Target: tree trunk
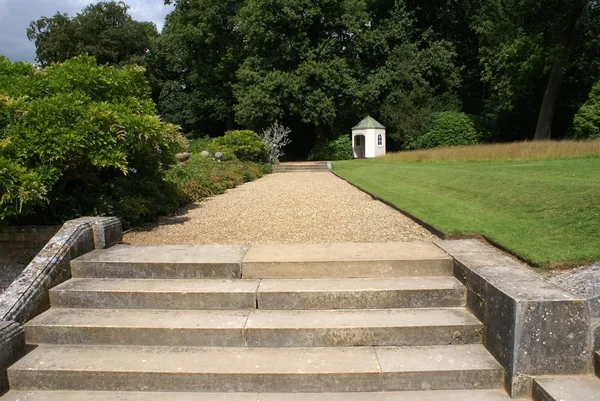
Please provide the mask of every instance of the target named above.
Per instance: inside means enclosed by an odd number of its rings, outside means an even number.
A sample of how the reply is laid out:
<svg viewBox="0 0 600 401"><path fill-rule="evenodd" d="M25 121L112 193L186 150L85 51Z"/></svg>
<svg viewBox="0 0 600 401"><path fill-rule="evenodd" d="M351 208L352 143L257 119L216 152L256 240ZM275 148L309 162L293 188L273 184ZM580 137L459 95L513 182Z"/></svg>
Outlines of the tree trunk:
<svg viewBox="0 0 600 401"><path fill-rule="evenodd" d="M226 131L230 131L234 129L234 115L232 111L231 110L228 114L226 124Z"/></svg>
<svg viewBox="0 0 600 401"><path fill-rule="evenodd" d="M539 113L534 140L546 140L551 138L552 125L560 90L565 74L565 70L576 24L586 4L587 0L572 0L572 8L566 21L560 40L560 46L559 53L555 59Z"/></svg>

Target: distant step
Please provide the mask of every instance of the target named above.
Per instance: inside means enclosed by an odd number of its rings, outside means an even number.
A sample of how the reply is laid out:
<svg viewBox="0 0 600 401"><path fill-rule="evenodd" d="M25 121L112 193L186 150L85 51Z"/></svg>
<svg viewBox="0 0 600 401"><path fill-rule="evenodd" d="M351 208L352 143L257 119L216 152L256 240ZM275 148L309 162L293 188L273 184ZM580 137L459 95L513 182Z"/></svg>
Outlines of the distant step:
<svg viewBox="0 0 600 401"><path fill-rule="evenodd" d="M430 242L411 242L407 243L379 243L311 244L287 244L253 245L244 258L242 276L249 279L310 279L333 278L360 278L452 275L453 259L446 253Z"/></svg>
<svg viewBox="0 0 600 401"><path fill-rule="evenodd" d="M533 395L533 401L600 401L600 379L592 376L550 376L546 377L534 378Z"/></svg>
<svg viewBox="0 0 600 401"><path fill-rule="evenodd" d="M481 345L463 345L420 347L390 347L316 348L210 348L176 347L74 346L40 345L11 367L8 372L12 390L77 390L100 391L167 391L232 392L338 392L443 390L500 388L503 383L503 369Z"/></svg>
<svg viewBox="0 0 600 401"><path fill-rule="evenodd" d="M241 278L241 262L249 247L241 246L207 245L195 246L172 245L154 246L136 246L118 245L108 249L93 251L71 261L72 277L127 278L174 278L178 279L193 278Z"/></svg>
<svg viewBox="0 0 600 401"><path fill-rule="evenodd" d="M453 276L431 277L379 278L304 280L235 280L200 279L192 280L74 278L50 290L50 299L52 307L67 308L114 309L253 309L257 307L261 309L378 309L401 308L456 307L465 306L466 288Z"/></svg>
<svg viewBox="0 0 600 401"><path fill-rule="evenodd" d="M263 393L259 394L253 393L192 393L124 392L109 392L61 391L38 391L32 392L12 391L4 397L2 401L324 401L478 401L511 401L510 397L502 390L448 390L444 391L389 392L339 393Z"/></svg>
<svg viewBox="0 0 600 401"><path fill-rule="evenodd" d="M274 165L273 170L274 173L281 172L310 172L329 171L328 162L287 162Z"/></svg>
<svg viewBox="0 0 600 401"><path fill-rule="evenodd" d="M158 310L64 309L53 308L27 323L25 327L27 342L31 344L88 344L229 347L319 347L376 346L412 346L481 343L482 324L464 308L362 310L310 310L306 311L284 310L222 311Z"/></svg>

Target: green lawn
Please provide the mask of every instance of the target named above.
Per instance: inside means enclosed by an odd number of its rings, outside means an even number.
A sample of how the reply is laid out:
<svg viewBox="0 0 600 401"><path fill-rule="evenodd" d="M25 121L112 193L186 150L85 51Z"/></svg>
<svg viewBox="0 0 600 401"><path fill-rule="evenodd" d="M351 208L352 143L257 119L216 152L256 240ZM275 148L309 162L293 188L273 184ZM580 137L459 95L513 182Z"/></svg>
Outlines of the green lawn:
<svg viewBox="0 0 600 401"><path fill-rule="evenodd" d="M544 267L558 264L600 261L600 158L509 162L428 162L418 163L371 160L340 161L333 164L334 172L357 186L411 214L447 234L480 234L533 264Z"/></svg>

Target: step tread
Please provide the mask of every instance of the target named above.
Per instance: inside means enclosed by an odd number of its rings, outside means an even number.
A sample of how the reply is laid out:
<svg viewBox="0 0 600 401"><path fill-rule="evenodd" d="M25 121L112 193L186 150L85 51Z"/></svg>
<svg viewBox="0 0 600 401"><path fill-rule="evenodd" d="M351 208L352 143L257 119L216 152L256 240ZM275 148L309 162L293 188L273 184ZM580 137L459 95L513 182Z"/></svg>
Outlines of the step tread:
<svg viewBox="0 0 600 401"><path fill-rule="evenodd" d="M180 264L188 264L211 263L219 264L240 263L248 250L248 246L222 245L171 245L149 246L125 245L117 245L108 249L96 250L85 254L71 261L72 264L92 263L96 262L104 264L115 263L121 264L126 263L138 263L161 264L165 263Z"/></svg>
<svg viewBox="0 0 600 401"><path fill-rule="evenodd" d="M363 261L396 261L419 260L453 260L448 254L431 242L407 242L405 243L346 243L324 244L275 244L253 245L249 250L244 259L244 263L253 262L294 262L298 263L309 262L332 262Z"/></svg>
<svg viewBox="0 0 600 401"><path fill-rule="evenodd" d="M68 371L137 372L247 374L318 374L423 372L475 370L501 370L502 368L481 345L467 345L412 347L376 347L326 348L210 348L188 347L156 347L51 345L41 345L10 367L8 372L23 371Z"/></svg>
<svg viewBox="0 0 600 401"><path fill-rule="evenodd" d="M242 280L210 279L126 279L104 278L73 278L53 288L51 292L67 291L100 292L154 292L158 293L171 292L180 292L184 293L197 292L203 293L210 292L262 292L266 293L277 292L317 292L350 291L362 292L369 291L383 291L446 289L463 289L464 287L457 279L451 276L438 276L434 277L372 278L307 279L268 279L258 280L246 279Z"/></svg>
<svg viewBox="0 0 600 401"><path fill-rule="evenodd" d="M53 326L60 327L68 326L75 327L109 327L164 328L168 329L185 328L195 329L202 328L229 329L256 328L267 328L271 329L328 328L348 327L355 328L384 327L456 326L481 326L480 322L464 308L443 308L364 310L363 309L339 310L164 310L138 309L72 309L52 308L27 323L25 327Z"/></svg>
<svg viewBox="0 0 600 401"><path fill-rule="evenodd" d="M540 400L573 401L600 401L600 379L593 376L550 376L546 377L539 377L535 378L534 395L540 397L540 387L545 398L540 398Z"/></svg>
<svg viewBox="0 0 600 401"><path fill-rule="evenodd" d="M104 278L73 278L57 286L50 290L50 292L72 291L83 292L122 292L126 293L139 292L166 293L166 292L185 293L210 293L221 292L252 293L256 292L261 280L217 279L126 279Z"/></svg>
<svg viewBox="0 0 600 401"><path fill-rule="evenodd" d="M175 401L311 401L441 401L508 401L512 399L502 390L444 390L438 391L377 392L351 393L276 393L272 394L264 393L259 394L253 393L200 393L184 392L178 393L156 392L110 392L100 391L96 392L74 391L35 391L31 392L19 391L12 391L0 398L3 401Z"/></svg>
<svg viewBox="0 0 600 401"><path fill-rule="evenodd" d="M413 242L409 243L349 243L327 244L277 244L255 245L250 248L244 259L242 269L242 278L280 279L356 278L423 276L439 276L452 274L453 260L450 256L431 242Z"/></svg>
<svg viewBox="0 0 600 401"><path fill-rule="evenodd" d="M246 328L288 328L292 329L313 328L347 327L358 328L381 327L410 327L433 326L460 326L464 325L475 326L481 326L480 322L464 308L415 309L343 310L257 310L250 313Z"/></svg>
<svg viewBox="0 0 600 401"><path fill-rule="evenodd" d="M387 290L387 291L410 290L451 289L464 289L464 285L454 277L450 276L437 276L435 277L419 277L385 278L351 278L329 279L265 279L260 282L259 292L294 292L298 291L313 292L350 291L358 292Z"/></svg>

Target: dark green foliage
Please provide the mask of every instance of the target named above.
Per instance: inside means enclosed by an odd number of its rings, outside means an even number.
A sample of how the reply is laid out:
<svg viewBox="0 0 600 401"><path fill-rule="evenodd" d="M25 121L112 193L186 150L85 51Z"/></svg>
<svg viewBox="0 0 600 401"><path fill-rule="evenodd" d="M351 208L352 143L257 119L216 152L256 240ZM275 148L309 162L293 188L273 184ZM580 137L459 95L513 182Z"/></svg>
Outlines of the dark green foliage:
<svg viewBox="0 0 600 401"><path fill-rule="evenodd" d="M57 13L52 17L43 17L31 23L27 33L28 38L35 42L37 61L44 66L54 62L62 62L79 55L86 53L95 57L100 64L110 64L119 65L143 62L145 53L152 45L158 34L156 27L153 23L134 21L128 13L129 6L122 2L112 1L108 2L102 1L85 7L82 12L71 18L66 14Z"/></svg>
<svg viewBox="0 0 600 401"><path fill-rule="evenodd" d="M580 108L574 119L574 135L578 138L600 138L600 81L598 81L589 94L589 98L585 104Z"/></svg>
<svg viewBox="0 0 600 401"><path fill-rule="evenodd" d="M420 149L441 147L448 146L473 145L479 143L479 138L473 122L465 113L452 111L448 111L435 114L427 131L424 135L415 138L408 146L411 149Z"/></svg>
<svg viewBox="0 0 600 401"><path fill-rule="evenodd" d="M38 71L31 65L10 62L0 56L0 176L6 177L0 183L0 221L9 217L25 220L28 214L36 222L54 223L82 215L116 213L120 210L132 210L137 207L125 207L125 203L135 202L139 207L136 216L121 216L127 221L137 222L161 210L160 199L153 198L160 190L134 191L144 186L135 183L144 182L161 189L163 174L169 166L175 164L175 154L183 149L184 141L176 126L162 122L155 113L155 107L148 95L148 88L142 68L131 66L121 68L98 66L92 57L83 56ZM176 205L180 200L174 199L168 201ZM176 192L171 192L176 199Z"/></svg>
<svg viewBox="0 0 600 401"><path fill-rule="evenodd" d="M254 131L246 130L235 130L226 132L224 136L216 138L210 143L208 151L209 149L213 153L219 151L225 154L232 153L239 161L250 161L258 163L266 162L266 145Z"/></svg>
<svg viewBox="0 0 600 401"><path fill-rule="evenodd" d="M351 140L347 134L334 139L317 143L308 155L308 160L319 161L348 160L353 159L353 152Z"/></svg>

